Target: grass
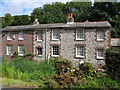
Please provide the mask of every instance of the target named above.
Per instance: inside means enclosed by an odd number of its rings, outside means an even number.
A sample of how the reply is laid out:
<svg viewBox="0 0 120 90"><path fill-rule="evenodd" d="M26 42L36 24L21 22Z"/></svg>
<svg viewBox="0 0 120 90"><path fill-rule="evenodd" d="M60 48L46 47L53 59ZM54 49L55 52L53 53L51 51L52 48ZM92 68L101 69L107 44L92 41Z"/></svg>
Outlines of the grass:
<svg viewBox="0 0 120 90"><path fill-rule="evenodd" d="M3 60L2 65L2 77L12 79L16 79L21 80L27 82L37 82L35 83L39 84L40 87L43 87L44 85L45 80L47 77L51 77L51 76L55 75L56 72L54 66L54 62L51 58L50 63L51 64L47 64L45 61L39 62L41 63L34 61L35 62L29 61L27 58L19 57L17 58L16 58L9 62L10 61L7 61Z"/></svg>
<svg viewBox="0 0 120 90"><path fill-rule="evenodd" d="M53 59L50 59L50 63L48 65L45 61L39 62L41 63L34 61L30 61L26 58L20 57L18 57L13 60L9 62L4 60L0 63L0 66L2 66L0 70L2 70L2 75L3 81L1 78L0 81L1 83L1 79L2 81L3 86L11 87L22 88L38 88L36 87L43 88L47 88L51 86L51 87L55 88L59 88L60 85L52 78L55 74L56 75L55 62ZM100 75L100 77L95 76L90 78L84 77L83 80L85 82L78 83L80 82L73 83L68 87L71 88L103 88L107 89L111 88L120 89L120 83L114 80L113 80L107 76L100 72L101 73L96 73ZM63 87L65 87L64 85Z"/></svg>
<svg viewBox="0 0 120 90"><path fill-rule="evenodd" d="M2 81L2 86L6 87L15 88L38 88L39 87L36 83L32 82L28 83L29 82L24 82L20 80L17 80L5 78L1 78L0 80L0 84Z"/></svg>

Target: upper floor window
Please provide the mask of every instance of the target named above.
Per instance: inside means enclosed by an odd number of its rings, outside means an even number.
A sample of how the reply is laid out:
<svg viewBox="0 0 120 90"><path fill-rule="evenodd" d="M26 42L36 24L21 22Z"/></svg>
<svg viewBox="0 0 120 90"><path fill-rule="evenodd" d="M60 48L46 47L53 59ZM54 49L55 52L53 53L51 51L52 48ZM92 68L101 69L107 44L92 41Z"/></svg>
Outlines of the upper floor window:
<svg viewBox="0 0 120 90"><path fill-rule="evenodd" d="M7 34L7 40L12 40L12 34L13 33L9 32Z"/></svg>
<svg viewBox="0 0 120 90"><path fill-rule="evenodd" d="M102 49L97 49L97 59L104 59L104 50Z"/></svg>
<svg viewBox="0 0 120 90"><path fill-rule="evenodd" d="M58 57L59 55L59 46L52 46L52 56Z"/></svg>
<svg viewBox="0 0 120 90"><path fill-rule="evenodd" d="M22 31L20 32L19 33L19 40L23 40L24 38L24 32Z"/></svg>
<svg viewBox="0 0 120 90"><path fill-rule="evenodd" d="M6 52L7 50L6 55L12 55L12 47L13 49L12 45L7 45L6 49L7 48Z"/></svg>
<svg viewBox="0 0 120 90"><path fill-rule="evenodd" d="M42 32L37 32L37 41L42 41Z"/></svg>
<svg viewBox="0 0 120 90"><path fill-rule="evenodd" d="M42 55L42 48L37 48L37 55Z"/></svg>
<svg viewBox="0 0 120 90"><path fill-rule="evenodd" d="M98 31L97 34L97 41L103 41L104 39L104 32L100 31Z"/></svg>
<svg viewBox="0 0 120 90"><path fill-rule="evenodd" d="M83 46L76 46L76 57L79 57L84 58L85 56L85 47Z"/></svg>
<svg viewBox="0 0 120 90"><path fill-rule="evenodd" d="M20 56L24 55L25 51L24 45L19 45L18 48L18 55Z"/></svg>
<svg viewBox="0 0 120 90"><path fill-rule="evenodd" d="M84 40L84 29L79 29L81 30L76 30L76 40Z"/></svg>
<svg viewBox="0 0 120 90"><path fill-rule="evenodd" d="M58 30L52 30L52 40L59 40L60 38L60 31Z"/></svg>

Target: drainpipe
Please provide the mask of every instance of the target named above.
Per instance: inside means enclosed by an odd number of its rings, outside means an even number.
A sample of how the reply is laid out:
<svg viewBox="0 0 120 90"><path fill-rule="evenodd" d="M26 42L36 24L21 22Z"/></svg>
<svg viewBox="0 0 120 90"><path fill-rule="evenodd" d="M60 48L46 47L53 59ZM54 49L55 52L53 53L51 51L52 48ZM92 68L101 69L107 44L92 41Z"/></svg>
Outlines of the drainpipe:
<svg viewBox="0 0 120 90"><path fill-rule="evenodd" d="M46 35L47 29L45 29L45 60L47 60L46 53Z"/></svg>

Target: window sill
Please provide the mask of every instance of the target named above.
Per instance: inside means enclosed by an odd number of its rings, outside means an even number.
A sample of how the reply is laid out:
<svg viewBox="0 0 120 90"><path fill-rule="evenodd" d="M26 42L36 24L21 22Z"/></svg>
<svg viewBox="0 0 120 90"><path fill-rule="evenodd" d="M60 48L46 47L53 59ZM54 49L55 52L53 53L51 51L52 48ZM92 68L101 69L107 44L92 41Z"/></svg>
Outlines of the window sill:
<svg viewBox="0 0 120 90"><path fill-rule="evenodd" d="M24 54L18 54L18 56L24 56Z"/></svg>
<svg viewBox="0 0 120 90"><path fill-rule="evenodd" d="M52 55L52 57L61 57L58 55Z"/></svg>
<svg viewBox="0 0 120 90"><path fill-rule="evenodd" d="M85 56L75 56L75 58L85 58Z"/></svg>
<svg viewBox="0 0 120 90"><path fill-rule="evenodd" d="M9 41L13 39L7 39Z"/></svg>
<svg viewBox="0 0 120 90"><path fill-rule="evenodd" d="M59 41L59 39L52 39L52 41Z"/></svg>
<svg viewBox="0 0 120 90"><path fill-rule="evenodd" d="M76 41L84 41L84 39L76 39Z"/></svg>
<svg viewBox="0 0 120 90"><path fill-rule="evenodd" d="M41 57L44 55L35 55Z"/></svg>
<svg viewBox="0 0 120 90"><path fill-rule="evenodd" d="M98 43L99 42L105 41L102 39L97 39Z"/></svg>
<svg viewBox="0 0 120 90"><path fill-rule="evenodd" d="M38 42L42 42L42 40L35 40Z"/></svg>
<svg viewBox="0 0 120 90"><path fill-rule="evenodd" d="M23 38L19 38L18 40L25 40Z"/></svg>
<svg viewBox="0 0 120 90"><path fill-rule="evenodd" d="M5 54L8 56L12 56L14 54Z"/></svg>
<svg viewBox="0 0 120 90"><path fill-rule="evenodd" d="M105 58L103 57L96 57L96 59L103 60Z"/></svg>

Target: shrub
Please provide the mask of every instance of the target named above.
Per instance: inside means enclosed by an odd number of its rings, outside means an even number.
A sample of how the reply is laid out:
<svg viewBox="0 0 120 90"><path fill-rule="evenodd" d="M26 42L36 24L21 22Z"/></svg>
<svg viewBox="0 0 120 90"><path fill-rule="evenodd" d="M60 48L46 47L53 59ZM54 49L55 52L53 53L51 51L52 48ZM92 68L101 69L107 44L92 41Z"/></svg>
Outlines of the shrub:
<svg viewBox="0 0 120 90"><path fill-rule="evenodd" d="M60 58L59 59L55 61L55 66L57 73L58 74L62 74L67 72L71 69L72 65L72 63L68 60Z"/></svg>
<svg viewBox="0 0 120 90"><path fill-rule="evenodd" d="M106 65L108 73L113 79L120 81L120 47L112 47L106 51Z"/></svg>
<svg viewBox="0 0 120 90"><path fill-rule="evenodd" d="M93 76L94 72L94 69L91 63L83 63L79 65L79 70L82 70L84 72L85 76Z"/></svg>

